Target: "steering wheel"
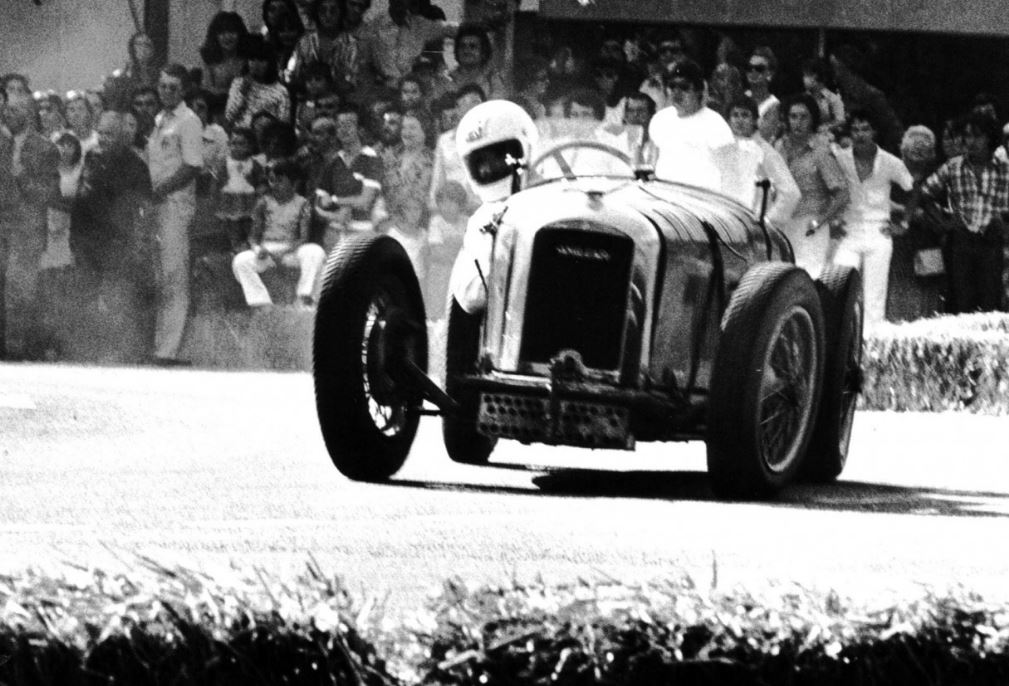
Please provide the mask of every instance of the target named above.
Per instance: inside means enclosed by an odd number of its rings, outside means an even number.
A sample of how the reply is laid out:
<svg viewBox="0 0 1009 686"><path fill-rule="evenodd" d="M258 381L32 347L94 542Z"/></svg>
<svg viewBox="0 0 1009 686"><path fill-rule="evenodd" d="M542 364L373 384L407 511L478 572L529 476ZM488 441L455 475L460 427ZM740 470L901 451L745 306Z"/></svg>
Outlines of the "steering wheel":
<svg viewBox="0 0 1009 686"><path fill-rule="evenodd" d="M535 158L529 166L531 183L539 183L545 180L539 170L540 166L548 159L553 159L561 170L565 179L572 180L579 176L572 169L571 165L562 153L569 150L590 149L602 152L614 158L627 167L628 172L633 176L634 166L630 157L619 149L603 143L592 141L577 140L564 142L549 148Z"/></svg>

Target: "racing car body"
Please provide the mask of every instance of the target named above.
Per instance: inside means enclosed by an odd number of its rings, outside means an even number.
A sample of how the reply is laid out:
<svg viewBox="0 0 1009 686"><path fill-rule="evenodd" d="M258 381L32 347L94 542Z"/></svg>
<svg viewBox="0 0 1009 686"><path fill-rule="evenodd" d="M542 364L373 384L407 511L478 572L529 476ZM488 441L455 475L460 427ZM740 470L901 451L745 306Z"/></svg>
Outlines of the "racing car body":
<svg viewBox="0 0 1009 686"><path fill-rule="evenodd" d="M401 247L387 236L364 236L338 245L328 265L316 320L314 351L317 409L326 444L336 467L352 478L378 480L390 477L406 459L420 417L433 404L442 416L445 445L452 460L473 464L487 464L497 439L594 448L633 449L637 441L705 440L713 488L724 497L764 497L774 493L798 475L821 480L835 479L845 464L859 380L862 326L860 282L852 269L829 269L817 282L795 266L787 238L748 209L716 192L658 180L629 166L623 175L579 176L563 155L587 149L627 160L620 151L567 140L529 164L534 183L501 203L480 231L491 254L479 272L480 308L468 307L450 297L444 389L428 378L425 317L417 279ZM536 169L555 159L562 173L546 180Z"/></svg>
<svg viewBox="0 0 1009 686"><path fill-rule="evenodd" d="M753 221L745 209L707 191L658 182L595 177L546 183L512 197L497 226L479 364L483 374L466 378L468 383L488 390L479 412L481 432L502 437L596 447L632 448L636 440L667 440L678 436L702 438L704 421L697 421L709 387L721 316L729 297L750 265L770 259L790 260L788 244ZM575 421L564 412L549 413L549 399L566 386L583 400L570 408L581 417L608 416L614 423ZM635 406L650 406L658 412L652 421L649 414L626 411ZM529 411L512 415L507 408L517 404ZM538 402L522 401L531 394Z"/></svg>

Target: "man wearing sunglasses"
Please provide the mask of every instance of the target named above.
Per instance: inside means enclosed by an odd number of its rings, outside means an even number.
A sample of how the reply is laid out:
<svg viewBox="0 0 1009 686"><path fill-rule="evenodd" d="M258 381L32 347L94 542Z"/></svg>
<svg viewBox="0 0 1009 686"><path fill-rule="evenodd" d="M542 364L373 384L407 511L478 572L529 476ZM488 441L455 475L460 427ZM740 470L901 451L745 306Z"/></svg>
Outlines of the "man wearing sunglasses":
<svg viewBox="0 0 1009 686"><path fill-rule="evenodd" d="M682 38L676 33L661 40L656 50L656 59L649 66L650 75L640 84L639 91L648 95L656 103L656 107L660 110L672 104L665 82L668 72L678 63L687 59L687 56Z"/></svg>
<svg viewBox="0 0 1009 686"><path fill-rule="evenodd" d="M772 143L782 134L782 127L779 114L780 100L770 92L770 85L776 72L777 60L769 47L762 46L754 49L748 61L745 76L749 89L744 93L757 103L759 117L758 122L758 130L760 134L767 142Z"/></svg>
<svg viewBox="0 0 1009 686"><path fill-rule="evenodd" d="M674 66L666 82L674 106L658 111L649 124L649 137L658 149L655 173L658 178L722 191L723 172L732 164L735 141L731 130L720 114L704 106L704 78L700 67L695 62L688 60Z"/></svg>

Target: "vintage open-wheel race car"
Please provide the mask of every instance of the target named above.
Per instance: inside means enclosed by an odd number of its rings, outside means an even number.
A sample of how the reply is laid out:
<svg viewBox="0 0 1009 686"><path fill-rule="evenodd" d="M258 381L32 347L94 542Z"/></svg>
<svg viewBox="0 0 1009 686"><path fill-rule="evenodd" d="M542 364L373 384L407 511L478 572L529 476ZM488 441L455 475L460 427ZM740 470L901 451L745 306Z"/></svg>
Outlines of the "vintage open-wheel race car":
<svg viewBox="0 0 1009 686"><path fill-rule="evenodd" d="M837 478L845 465L859 386L862 343L862 291L858 271L831 266L817 281L795 265L789 241L760 215L716 192L660 180L632 165L624 153L593 141L568 140L546 148L529 164L525 188L505 199L482 230L493 245L489 270L481 275L486 305L473 313L451 295L447 315L445 379L442 387L427 376L428 332L421 290L407 253L393 237L360 235L339 243L327 263L315 322L313 368L318 416L327 449L338 470L354 480L387 480L405 463L423 414L441 415L445 448L454 462L487 465L497 441L632 450L638 441L704 441L713 492L724 498L767 498L796 478L826 482ZM589 155L610 157L624 172L580 176L574 158Z"/></svg>

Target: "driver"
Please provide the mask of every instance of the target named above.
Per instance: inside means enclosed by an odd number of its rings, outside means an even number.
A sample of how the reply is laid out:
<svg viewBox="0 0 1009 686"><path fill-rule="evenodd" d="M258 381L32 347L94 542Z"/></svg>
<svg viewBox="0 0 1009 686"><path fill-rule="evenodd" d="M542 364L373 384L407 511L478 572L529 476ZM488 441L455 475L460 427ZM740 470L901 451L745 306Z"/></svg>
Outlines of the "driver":
<svg viewBox="0 0 1009 686"><path fill-rule="evenodd" d="M474 315L486 306L486 288L485 279L489 278L494 234L486 228L494 225L504 208L506 199L520 189L524 170L531 161L531 152L538 139L538 131L532 119L521 106L509 101L493 100L478 105L468 112L458 124L456 135L457 148L473 188L483 203L469 220L462 247L454 265L450 281L450 291L463 310Z"/></svg>

